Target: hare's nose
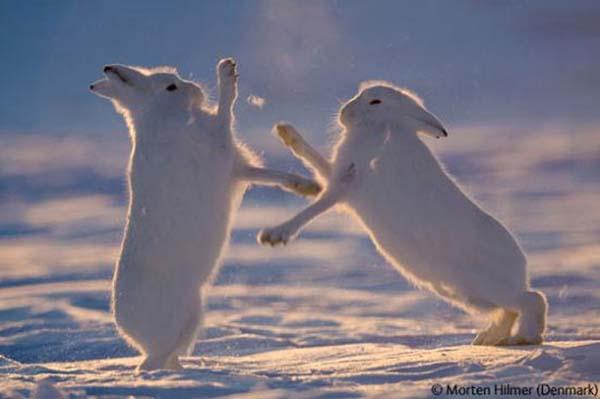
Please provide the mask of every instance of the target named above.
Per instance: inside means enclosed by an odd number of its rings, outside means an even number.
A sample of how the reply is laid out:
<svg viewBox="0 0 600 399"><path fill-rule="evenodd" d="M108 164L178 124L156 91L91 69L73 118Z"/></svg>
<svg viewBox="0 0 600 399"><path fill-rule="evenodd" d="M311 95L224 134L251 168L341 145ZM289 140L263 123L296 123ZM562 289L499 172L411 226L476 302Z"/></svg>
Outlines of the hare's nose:
<svg viewBox="0 0 600 399"><path fill-rule="evenodd" d="M105 73L113 70L114 69L110 66L106 66L103 68L103 72L105 72Z"/></svg>

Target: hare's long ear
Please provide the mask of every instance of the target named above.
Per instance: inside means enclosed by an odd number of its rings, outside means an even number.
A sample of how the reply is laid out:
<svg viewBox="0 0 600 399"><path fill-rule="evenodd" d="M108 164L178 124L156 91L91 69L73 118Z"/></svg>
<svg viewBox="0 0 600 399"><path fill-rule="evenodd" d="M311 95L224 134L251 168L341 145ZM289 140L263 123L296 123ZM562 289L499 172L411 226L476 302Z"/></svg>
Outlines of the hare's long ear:
<svg viewBox="0 0 600 399"><path fill-rule="evenodd" d="M424 108L418 107L415 115L413 115L413 119L417 121L418 124L417 129L418 132L434 138L448 137L448 134L442 123L440 121L435 115Z"/></svg>

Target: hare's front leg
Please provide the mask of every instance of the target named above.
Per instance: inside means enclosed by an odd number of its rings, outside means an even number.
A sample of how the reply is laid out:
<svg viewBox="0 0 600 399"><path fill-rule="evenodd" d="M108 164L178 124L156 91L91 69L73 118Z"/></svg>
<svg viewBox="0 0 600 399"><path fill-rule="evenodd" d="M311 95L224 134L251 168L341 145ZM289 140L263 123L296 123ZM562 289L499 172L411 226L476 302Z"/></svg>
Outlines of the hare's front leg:
<svg viewBox="0 0 600 399"><path fill-rule="evenodd" d="M286 190L305 197L316 196L321 190L321 186L313 180L297 175L270 169L248 166L244 166L238 171L237 176L240 179L254 184L278 186Z"/></svg>
<svg viewBox="0 0 600 399"><path fill-rule="evenodd" d="M324 158L319 152L306 141L294 127L286 123L279 123L275 125L275 131L286 147L290 149L294 155L315 171L325 179L330 178L332 167L329 161Z"/></svg>
<svg viewBox="0 0 600 399"><path fill-rule="evenodd" d="M286 245L291 240L296 237L302 228L316 217L325 212L335 205L339 200L339 196L327 191L325 194L291 219L275 227L270 228L266 228L260 231L258 237L258 242L262 244L269 244L273 246L280 244Z"/></svg>
<svg viewBox="0 0 600 399"><path fill-rule="evenodd" d="M231 123L233 112L233 107L237 97L237 80L238 78L235 61L231 58L227 58L219 61L217 68L218 87L219 99L217 115L219 122L228 127Z"/></svg>

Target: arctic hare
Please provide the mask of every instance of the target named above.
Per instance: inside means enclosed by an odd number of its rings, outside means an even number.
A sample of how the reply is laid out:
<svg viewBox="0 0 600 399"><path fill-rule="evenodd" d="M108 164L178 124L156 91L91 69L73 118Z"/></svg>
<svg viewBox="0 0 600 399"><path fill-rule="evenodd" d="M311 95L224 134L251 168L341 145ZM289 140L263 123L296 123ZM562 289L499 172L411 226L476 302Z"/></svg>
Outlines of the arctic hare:
<svg viewBox="0 0 600 399"><path fill-rule="evenodd" d="M138 369L180 368L178 356L191 352L202 319L201 288L214 274L229 236L231 219L249 183L279 185L302 195L316 195L321 188L312 181L298 176L258 167L256 159L236 138L232 129L232 109L237 96L237 78L235 64L232 59L223 59L217 65L219 101L216 109L208 108L203 90L195 83L181 79L173 68L149 69L110 64L104 68L106 78L91 85L91 90L99 96L110 99L126 120L132 140L132 149L128 171L130 199L124 238L114 277L112 304L118 329L132 345L145 356Z"/></svg>
<svg viewBox="0 0 600 399"><path fill-rule="evenodd" d="M446 130L437 118L425 108L421 100L412 93L385 82L366 82L360 89L357 95L342 106L337 119L343 129L331 161L326 160L289 125L281 124L275 127L280 137L296 156L306 162L326 185L326 189L314 203L287 222L259 232L259 242L274 245L287 242L295 237L304 225L336 204L342 205L354 215L366 229L380 252L407 278L417 285L430 289L448 301L469 311L481 311L493 316L490 326L478 334L472 344L481 345L540 344L545 328L547 305L543 293L530 290L526 269L526 258L514 238L502 224L484 211L467 196L445 172L429 149L417 136L418 131L438 138L447 136Z"/></svg>

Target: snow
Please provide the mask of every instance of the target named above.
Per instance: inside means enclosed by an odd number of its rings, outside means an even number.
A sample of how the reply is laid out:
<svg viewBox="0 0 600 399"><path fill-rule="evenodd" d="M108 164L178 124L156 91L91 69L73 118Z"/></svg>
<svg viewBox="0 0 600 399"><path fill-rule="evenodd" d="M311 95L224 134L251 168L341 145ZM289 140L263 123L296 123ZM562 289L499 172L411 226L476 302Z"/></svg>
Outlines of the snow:
<svg viewBox="0 0 600 399"><path fill-rule="evenodd" d="M469 346L475 332L485 321L448 306L427 292L413 289L378 255L369 240L349 218L331 213L309 227L303 237L285 248L262 248L255 243L257 229L284 219L302 207L303 201L270 189L252 189L240 211L227 257L213 287L207 291L208 309L204 336L198 340L193 356L183 359L184 370L176 372L159 371L135 375L136 355L116 333L109 311L110 277L119 242L124 214L123 179L124 157L107 166L105 158L80 156L89 148L119 148L127 145L127 138L62 138L8 135L12 150L44 155L43 149L67 142L72 150L64 153L61 165L54 157L13 155L20 164L0 170L3 181L21 183L8 186L0 208L0 397L51 398L91 396L185 398L222 397L236 398L431 397L431 384L535 386L542 383L554 386L584 386L600 378L600 218L599 151L589 144L599 135L593 130L566 135L560 127L532 132L490 127L454 127L450 138L432 143L450 171L484 207L500 217L515 232L528 254L533 286L546 292L550 303L549 326L546 343L542 346L498 348ZM280 168L291 165L278 158Z"/></svg>

